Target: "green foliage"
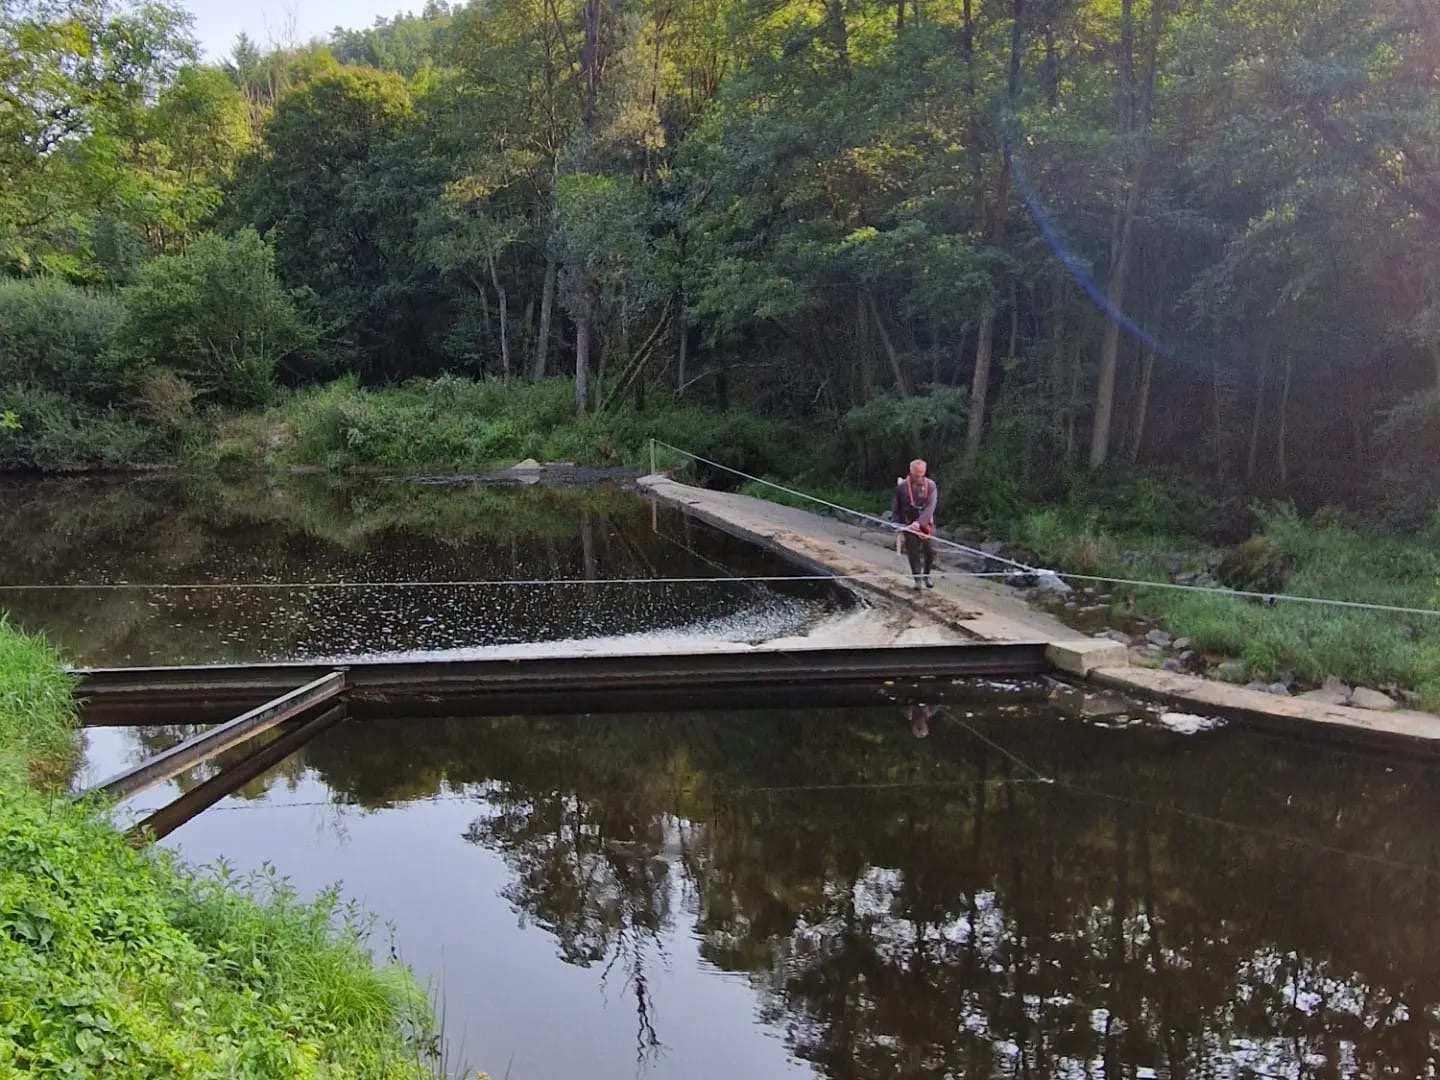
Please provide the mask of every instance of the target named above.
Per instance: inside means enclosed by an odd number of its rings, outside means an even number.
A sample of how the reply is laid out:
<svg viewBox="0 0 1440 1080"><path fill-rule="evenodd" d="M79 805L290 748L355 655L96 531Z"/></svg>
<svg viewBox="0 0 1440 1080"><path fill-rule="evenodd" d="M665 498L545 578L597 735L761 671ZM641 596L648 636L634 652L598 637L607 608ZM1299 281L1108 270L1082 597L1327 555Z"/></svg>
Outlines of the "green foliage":
<svg viewBox="0 0 1440 1080"><path fill-rule="evenodd" d="M845 431L866 443L884 446L906 447L916 439L923 439L926 446L941 443L963 432L968 394L962 389L935 385L922 394L906 397L888 393L878 395L847 413L843 422Z"/></svg>
<svg viewBox="0 0 1440 1080"><path fill-rule="evenodd" d="M0 393L7 387L30 386L60 390L77 400L99 405L108 401L131 380L131 374L113 360L108 348L122 316L121 305L113 295L91 291L49 277L24 280L0 280Z"/></svg>
<svg viewBox="0 0 1440 1080"><path fill-rule="evenodd" d="M65 471L95 467L122 468L162 462L168 449L165 433L118 407L93 408L79 405L72 399L50 390L22 386L0 390L0 411L13 414L17 422L0 428L0 467L55 471Z"/></svg>
<svg viewBox="0 0 1440 1080"><path fill-rule="evenodd" d="M1243 658L1254 673L1265 675L1287 670L1315 683L1333 675L1356 684L1412 689L1427 709L1440 707L1440 616L1372 612L1280 600L1274 606L1213 594L1140 588L1137 599L1144 609L1161 617L1172 634L1190 637L1201 650ZM1287 507L1261 514L1261 541L1241 546L1249 555L1239 561L1260 577L1248 583L1276 593L1417 608L1440 609L1440 555L1425 541L1380 537L1324 518L1303 520ZM1027 514L1015 537L1051 565L1076 572L1143 580L1164 580L1159 556L1183 550L1184 541L1152 535L1120 535L1107 531L1094 512L1082 517L1057 509ZM1272 576L1277 565L1287 569L1282 584ZM1140 563L1126 560L1126 552L1141 555Z"/></svg>
<svg viewBox="0 0 1440 1080"><path fill-rule="evenodd" d="M64 672L57 655L42 638L23 634L10 625L0 612L0 791L18 789L30 781L55 776L74 761L73 731L74 721L73 682Z"/></svg>
<svg viewBox="0 0 1440 1080"><path fill-rule="evenodd" d="M0 618L0 974L0 1075L98 1075L121 1078L242 1076L428 1078L435 1022L426 997L403 967L375 968L366 944L368 923L333 890L306 904L272 873L236 880L222 864L213 872L194 874L162 851L136 851L95 806L79 806L30 786L62 784L75 759L73 686L54 652L40 639L21 634Z"/></svg>
<svg viewBox="0 0 1440 1080"><path fill-rule="evenodd" d="M123 294L125 316L117 332L117 349L143 363L167 365L200 392L228 405L249 406L264 403L274 391L277 371L285 360L315 342L315 332L300 313L295 298L283 289L275 274L273 252L253 230L246 229L233 238L208 235L196 240L183 255L159 257L144 268L137 284Z"/></svg>
<svg viewBox="0 0 1440 1080"><path fill-rule="evenodd" d="M585 465L648 466L650 438L670 439L684 431L688 449L749 471L773 469L795 459L794 431L743 413L721 414L692 407L658 406L642 413L627 405L577 420L569 384L555 381L507 386L499 380L475 381L444 377L383 390L364 390L352 379L298 392L260 416L241 417L221 425L219 434L193 449L198 459L215 463L305 464L344 467L483 469L532 457L546 461L570 461Z"/></svg>

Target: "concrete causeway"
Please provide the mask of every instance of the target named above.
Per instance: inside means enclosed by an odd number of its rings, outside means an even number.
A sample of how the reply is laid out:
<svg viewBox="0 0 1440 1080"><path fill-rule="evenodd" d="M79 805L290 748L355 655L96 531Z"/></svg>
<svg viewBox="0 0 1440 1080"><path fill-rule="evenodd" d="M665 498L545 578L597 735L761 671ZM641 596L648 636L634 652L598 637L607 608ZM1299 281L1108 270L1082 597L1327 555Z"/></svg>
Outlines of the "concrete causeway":
<svg viewBox="0 0 1440 1080"><path fill-rule="evenodd" d="M1440 750L1440 716L1409 710L1377 711L1305 701L1242 688L1192 675L1156 671L1130 665L1128 650L1117 642L1086 637L993 579L946 575L955 568L943 547L937 548L935 589L917 592L903 557L895 553L894 532L874 525L847 522L756 498L688 486L663 475L649 475L637 481L641 489L726 532L766 548L815 573L857 577L849 583L855 590L934 621L942 641L947 633L958 641L1045 643L1050 661L1063 673L1181 710L1188 709L1298 731Z"/></svg>

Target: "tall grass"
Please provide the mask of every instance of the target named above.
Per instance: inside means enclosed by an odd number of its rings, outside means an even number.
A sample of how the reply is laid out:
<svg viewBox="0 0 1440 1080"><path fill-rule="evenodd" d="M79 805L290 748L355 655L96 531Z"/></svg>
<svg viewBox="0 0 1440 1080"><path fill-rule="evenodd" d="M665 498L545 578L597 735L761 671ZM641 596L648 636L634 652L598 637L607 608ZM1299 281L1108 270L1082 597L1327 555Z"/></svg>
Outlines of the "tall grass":
<svg viewBox="0 0 1440 1080"><path fill-rule="evenodd" d="M1273 605L1216 594L1141 588L1135 592L1141 609L1162 618L1171 633L1191 638L1201 650L1244 659L1253 675L1263 677L1287 670L1312 683L1333 675L1353 684L1397 687L1412 692L1423 707L1440 710L1440 615L1404 615L1279 600ZM1326 519L1304 521L1287 509L1262 513L1260 527L1276 553L1292 567L1280 593L1403 607L1440 609L1440 551L1425 539L1376 536ZM1144 580L1164 581L1160 555L1195 547L1182 538L1135 535L1120 537L1103 529L1094 517L1049 510L1028 514L1018 526L1018 538L1055 566L1079 573ZM1125 551L1142 555L1138 565L1123 561Z"/></svg>
<svg viewBox="0 0 1440 1080"><path fill-rule="evenodd" d="M556 380L507 386L498 380L475 381L443 376L383 389L362 389L349 377L321 387L297 391L269 411L232 418L190 446L190 457L200 463L294 465L411 469L478 470L530 458L595 466L647 466L651 438L685 442L687 448L751 471L773 467L789 459L801 443L796 428L740 412L720 413L658 399L643 413L627 402L597 415L575 417L571 385Z"/></svg>
<svg viewBox="0 0 1440 1080"><path fill-rule="evenodd" d="M75 804L51 791L73 742L75 710L71 683L52 648L0 620L0 1075L104 1076L124 1080L155 1077L419 1078L433 1075L438 1040L428 999L407 969L393 964L377 968L367 945L368 921L334 889L307 903L272 872L238 880L223 864L206 872L191 871L163 850L136 851L109 822L102 807Z"/></svg>
<svg viewBox="0 0 1440 1080"><path fill-rule="evenodd" d="M74 708L72 680L66 675L55 651L41 638L21 633L0 614L0 788L19 788L30 782L54 781L74 759Z"/></svg>

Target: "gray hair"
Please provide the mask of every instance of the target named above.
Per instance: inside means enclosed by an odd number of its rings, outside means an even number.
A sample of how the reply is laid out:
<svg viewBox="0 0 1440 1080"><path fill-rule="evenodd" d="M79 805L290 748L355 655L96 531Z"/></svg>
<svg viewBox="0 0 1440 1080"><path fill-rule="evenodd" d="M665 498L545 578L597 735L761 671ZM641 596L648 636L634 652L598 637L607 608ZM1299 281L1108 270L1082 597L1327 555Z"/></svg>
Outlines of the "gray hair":
<svg viewBox="0 0 1440 1080"><path fill-rule="evenodd" d="M928 468L927 462L923 459L915 459L909 464L912 469L917 466L925 466Z"/></svg>

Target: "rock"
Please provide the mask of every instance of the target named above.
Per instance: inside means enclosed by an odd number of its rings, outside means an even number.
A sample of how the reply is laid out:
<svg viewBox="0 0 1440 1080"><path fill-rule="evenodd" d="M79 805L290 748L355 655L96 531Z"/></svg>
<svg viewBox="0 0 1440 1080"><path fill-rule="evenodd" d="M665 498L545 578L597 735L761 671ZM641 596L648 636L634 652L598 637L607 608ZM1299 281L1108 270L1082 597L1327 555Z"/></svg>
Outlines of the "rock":
<svg viewBox="0 0 1440 1080"><path fill-rule="evenodd" d="M1293 559L1282 552L1272 538L1262 535L1253 537L1231 550L1216 570L1219 579L1232 588L1272 593L1280 591L1293 565Z"/></svg>
<svg viewBox="0 0 1440 1080"><path fill-rule="evenodd" d="M1276 682L1284 686L1289 691L1293 689L1297 678L1293 672L1287 670L1279 672L1276 678Z"/></svg>
<svg viewBox="0 0 1440 1080"><path fill-rule="evenodd" d="M1248 673L1248 666L1244 660L1232 660L1222 661L1214 670L1215 677L1223 681L1236 684L1244 683Z"/></svg>
<svg viewBox="0 0 1440 1080"><path fill-rule="evenodd" d="M1058 576L1052 572L1042 571L1036 577L1036 585L1041 593L1053 596L1067 596L1074 590Z"/></svg>
<svg viewBox="0 0 1440 1080"><path fill-rule="evenodd" d="M532 458L528 458L513 466L511 471L528 473L542 471L542 467L539 462Z"/></svg>
<svg viewBox="0 0 1440 1080"><path fill-rule="evenodd" d="M1105 630L1101 631L1094 635L1097 638L1106 639L1120 643L1128 647L1132 644L1133 640L1131 636L1122 631L1110 627Z"/></svg>
<svg viewBox="0 0 1440 1080"><path fill-rule="evenodd" d="M1246 690L1258 692L1268 692L1268 686L1264 682L1256 681L1251 681L1243 687Z"/></svg>
<svg viewBox="0 0 1440 1080"><path fill-rule="evenodd" d="M1351 694L1350 702L1354 707L1377 710L1386 710L1395 708L1397 704L1392 698L1381 692L1363 687L1356 687Z"/></svg>
<svg viewBox="0 0 1440 1080"><path fill-rule="evenodd" d="M1321 688L1297 695L1298 700L1306 701L1329 705L1344 705L1349 704L1351 697L1349 689L1337 678L1332 676L1326 680Z"/></svg>
<svg viewBox="0 0 1440 1080"><path fill-rule="evenodd" d="M1163 649L1171 646L1174 641L1173 635L1159 629L1152 629L1145 636L1147 641L1153 645Z"/></svg>
<svg viewBox="0 0 1440 1080"><path fill-rule="evenodd" d="M1188 637L1182 637L1172 642L1172 647L1178 652L1184 652L1190 650L1193 644L1192 639Z"/></svg>
<svg viewBox="0 0 1440 1080"><path fill-rule="evenodd" d="M1183 572L1187 561L1184 556L1176 554L1161 555L1159 560L1166 574L1173 579Z"/></svg>
<svg viewBox="0 0 1440 1080"><path fill-rule="evenodd" d="M1163 671L1175 673L1183 673L1184 669L1184 665L1177 659L1173 658L1169 658L1162 661L1161 668Z"/></svg>
<svg viewBox="0 0 1440 1080"><path fill-rule="evenodd" d="M1002 541L989 540L982 542L979 546L979 550L989 556L999 555L1003 551L1004 545Z"/></svg>
<svg viewBox="0 0 1440 1080"><path fill-rule="evenodd" d="M1290 697L1290 689L1284 682L1273 682L1266 689L1271 695Z"/></svg>
<svg viewBox="0 0 1440 1080"><path fill-rule="evenodd" d="M1186 649L1178 653L1177 659L1183 664L1189 665L1194 662L1197 653L1192 649Z"/></svg>

